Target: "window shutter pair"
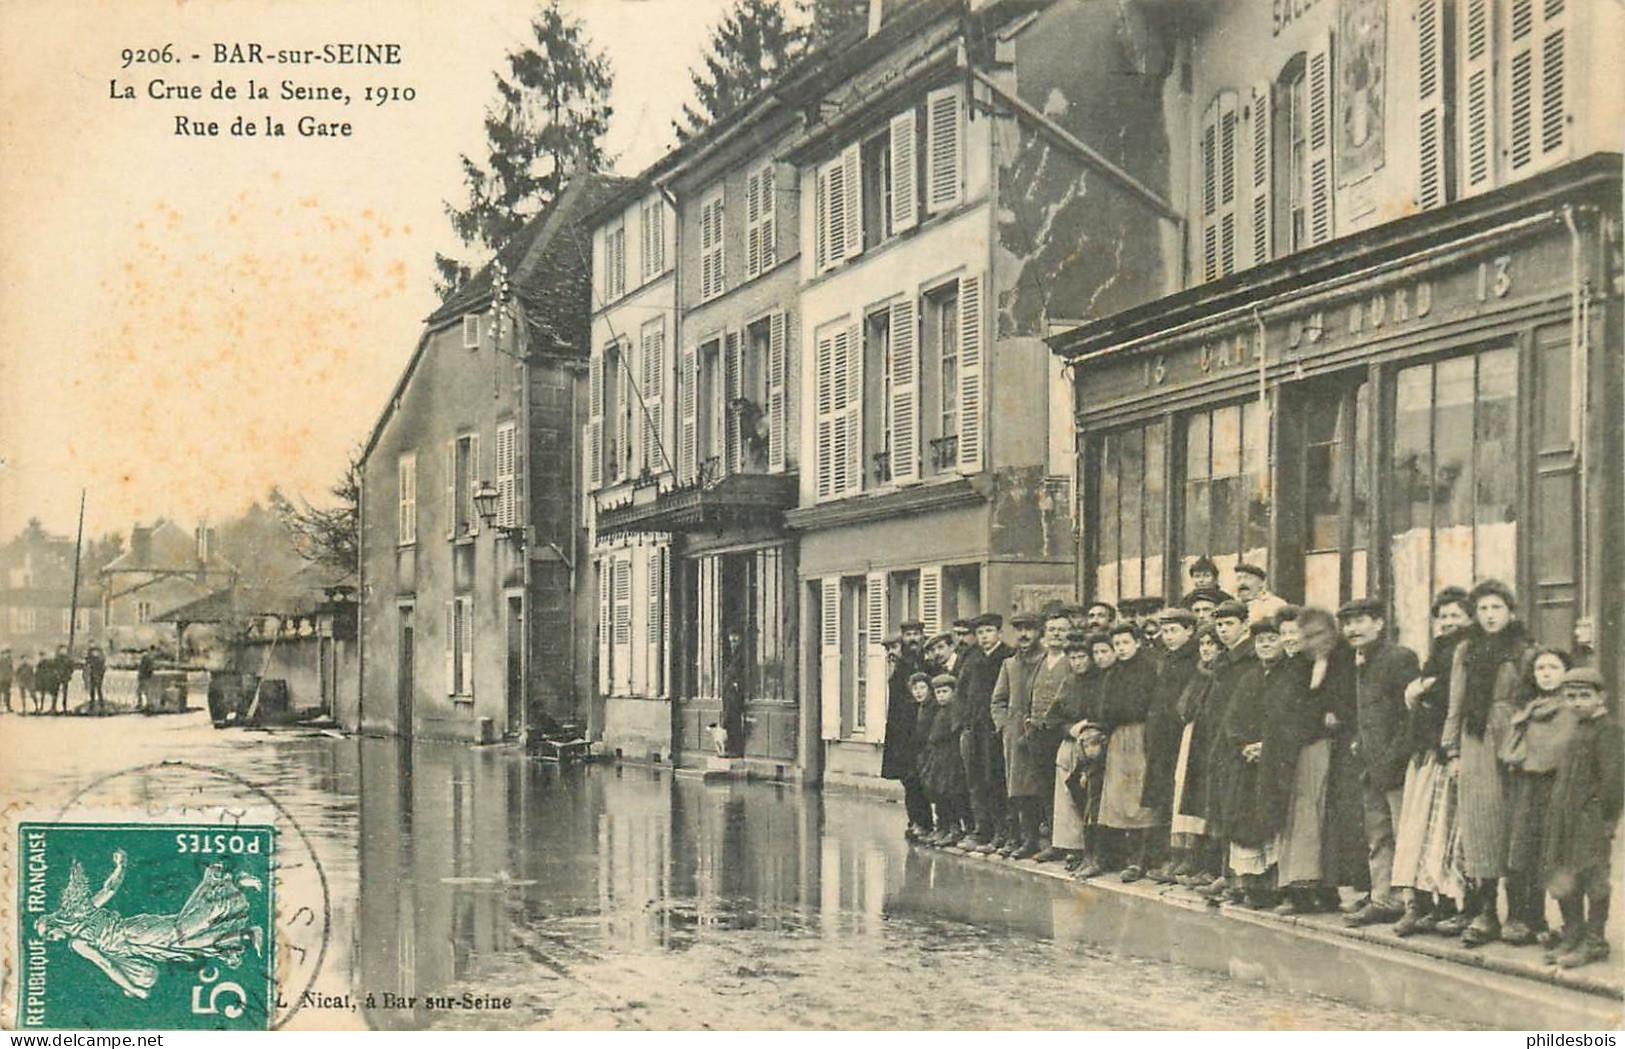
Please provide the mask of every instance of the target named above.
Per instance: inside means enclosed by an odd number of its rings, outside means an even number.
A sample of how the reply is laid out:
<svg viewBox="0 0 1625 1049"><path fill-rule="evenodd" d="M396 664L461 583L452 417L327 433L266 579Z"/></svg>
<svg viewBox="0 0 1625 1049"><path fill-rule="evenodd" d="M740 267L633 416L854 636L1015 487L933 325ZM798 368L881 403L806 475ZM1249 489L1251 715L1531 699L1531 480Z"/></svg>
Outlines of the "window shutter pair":
<svg viewBox="0 0 1625 1049"><path fill-rule="evenodd" d="M1235 92L1220 92L1210 105L1204 117L1202 135L1202 207L1203 279L1209 281L1221 279L1236 271L1237 262L1237 216L1239 136L1239 116Z"/></svg>
<svg viewBox="0 0 1625 1049"><path fill-rule="evenodd" d="M663 414L665 319L661 317L643 327L641 335L641 384L643 413L642 432L643 463L648 469L655 472L665 469Z"/></svg>
<svg viewBox="0 0 1625 1049"><path fill-rule="evenodd" d="M776 262L775 217L776 204L775 193L775 168L770 162L748 176L746 198L747 240L747 274L752 279L772 268Z"/></svg>
<svg viewBox="0 0 1625 1049"><path fill-rule="evenodd" d="M770 472L782 472L787 466L789 408L788 399L789 364L788 357L788 316L783 310L772 314L770 318L768 361L767 365L768 465Z"/></svg>
<svg viewBox="0 0 1625 1049"><path fill-rule="evenodd" d="M894 301L889 311L890 331L890 418L891 430L890 459L891 481L898 484L916 481L920 478L919 362L916 300L906 295Z"/></svg>
<svg viewBox="0 0 1625 1049"><path fill-rule="evenodd" d="M888 676L888 665L884 643L889 623L888 594L888 575L884 572L871 572L866 577L865 628L867 639L866 652L865 695L857 698L857 702L865 704L864 733L867 739L878 742L884 739L889 685Z"/></svg>
<svg viewBox="0 0 1625 1049"><path fill-rule="evenodd" d="M956 207L964 198L964 104L962 87L955 86L931 92L927 97L926 209L933 214ZM897 157L894 151L894 171Z"/></svg>
<svg viewBox="0 0 1625 1049"><path fill-rule="evenodd" d="M818 194L815 236L819 271L826 270L860 253L862 249L861 210L861 171L859 146L851 145L821 170L817 178Z"/></svg>
<svg viewBox="0 0 1625 1049"><path fill-rule="evenodd" d="M416 538L416 516L417 504L416 481L417 474L415 454L407 454L398 459L398 543L405 544L414 543Z"/></svg>
<svg viewBox="0 0 1625 1049"><path fill-rule="evenodd" d="M817 491L820 498L837 497L857 489L861 481L861 385L862 379L861 346L856 325L840 329L818 340L816 354L817 390L816 421Z"/></svg>
<svg viewBox="0 0 1625 1049"><path fill-rule="evenodd" d="M701 205L701 300L709 299L721 294L724 288L724 196L719 195Z"/></svg>
<svg viewBox="0 0 1625 1049"><path fill-rule="evenodd" d="M838 576L821 579L819 586L819 653L819 682L820 736L826 740L838 740L842 733L842 702L843 698L842 677L841 600L842 580Z"/></svg>
<svg viewBox="0 0 1625 1049"><path fill-rule="evenodd" d="M603 426L605 383L604 370L605 356L600 352L592 354L589 360L589 417L585 445L586 464L585 469L589 488L597 488L602 484L605 474L603 466Z"/></svg>
<svg viewBox="0 0 1625 1049"><path fill-rule="evenodd" d="M459 522L466 522L468 535L478 535L480 523L473 499L474 490L479 484L480 459L479 454L479 435L475 433L449 439L446 446L446 488L447 538L454 540L459 537ZM458 485L458 444L466 437L468 444L468 473L466 487Z"/></svg>
<svg viewBox="0 0 1625 1049"><path fill-rule="evenodd" d="M469 598L454 598L445 604L445 654L446 692L448 696L473 696L473 679L472 606Z"/></svg>
<svg viewBox="0 0 1625 1049"><path fill-rule="evenodd" d="M647 280L659 275L664 269L664 206L658 199L645 205L642 211L642 236L641 245L643 278Z"/></svg>

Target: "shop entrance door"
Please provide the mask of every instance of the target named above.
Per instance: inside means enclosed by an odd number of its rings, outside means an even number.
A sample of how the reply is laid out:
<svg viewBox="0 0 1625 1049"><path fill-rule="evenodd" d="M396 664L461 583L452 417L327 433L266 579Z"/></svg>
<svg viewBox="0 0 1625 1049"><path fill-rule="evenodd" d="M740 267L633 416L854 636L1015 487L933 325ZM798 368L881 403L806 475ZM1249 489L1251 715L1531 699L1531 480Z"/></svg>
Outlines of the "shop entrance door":
<svg viewBox="0 0 1625 1049"><path fill-rule="evenodd" d="M1297 535L1285 537L1301 550L1301 588L1304 604L1333 610L1346 601L1366 595L1368 582L1371 402L1365 371L1302 383L1297 390L1298 408L1291 423L1283 449L1283 458L1298 458L1296 469L1282 472L1297 481Z"/></svg>

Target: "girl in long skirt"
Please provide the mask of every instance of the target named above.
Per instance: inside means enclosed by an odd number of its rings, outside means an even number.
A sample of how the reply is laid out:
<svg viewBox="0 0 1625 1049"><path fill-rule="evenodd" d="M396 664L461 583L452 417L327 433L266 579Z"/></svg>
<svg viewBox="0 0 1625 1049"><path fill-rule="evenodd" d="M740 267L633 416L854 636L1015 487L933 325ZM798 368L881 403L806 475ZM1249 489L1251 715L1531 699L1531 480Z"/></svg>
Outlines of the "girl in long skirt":
<svg viewBox="0 0 1625 1049"><path fill-rule="evenodd" d="M1408 737L1411 750L1396 838L1392 884L1405 890L1406 911L1393 930L1400 937L1432 931L1454 917L1466 885L1452 853L1456 829L1457 785L1440 753L1440 743L1449 702L1451 667L1457 645L1465 638L1464 630L1472 621L1466 589L1446 586L1435 598L1432 607L1434 640L1420 677L1407 687Z"/></svg>
<svg viewBox="0 0 1625 1049"><path fill-rule="evenodd" d="M1506 864L1505 788L1500 758L1514 712L1518 706L1534 646L1525 627L1516 618L1516 601L1511 589L1499 581L1487 580L1476 585L1468 597L1476 618L1453 657L1449 708L1441 744L1451 759L1458 785L1458 833L1464 874L1469 879L1463 913L1469 924L1462 931L1462 943L1472 948L1500 937L1501 931L1496 899Z"/></svg>
<svg viewBox="0 0 1625 1049"><path fill-rule="evenodd" d="M1158 823L1158 813L1143 804L1146 765L1145 722L1156 677L1156 668L1140 650L1140 633L1131 623L1121 623L1111 629L1110 640L1117 659L1103 695L1102 714L1109 734L1100 807L1100 823L1115 832L1117 857L1122 863L1122 881L1131 882L1144 878L1150 832Z"/></svg>
<svg viewBox="0 0 1625 1049"><path fill-rule="evenodd" d="M1547 932L1545 881L1541 863L1542 840L1556 774L1579 717L1564 697L1563 678L1571 663L1566 653L1543 647L1532 656L1530 685L1524 705L1512 716L1509 743L1502 756L1506 765L1508 838L1507 877L1508 920L1502 929L1502 941L1517 946L1530 945Z"/></svg>

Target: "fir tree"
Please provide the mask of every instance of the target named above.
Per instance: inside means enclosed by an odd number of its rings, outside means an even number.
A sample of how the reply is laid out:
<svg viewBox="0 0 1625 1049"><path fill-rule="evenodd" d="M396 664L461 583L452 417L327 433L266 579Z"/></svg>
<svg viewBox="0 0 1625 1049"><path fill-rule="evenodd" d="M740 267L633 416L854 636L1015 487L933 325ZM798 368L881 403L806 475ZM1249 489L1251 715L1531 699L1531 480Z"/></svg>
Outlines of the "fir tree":
<svg viewBox="0 0 1625 1049"><path fill-rule="evenodd" d="M777 79L790 64L805 52L808 40L806 28L792 23L777 0L738 0L713 32L701 67L690 72L699 108L684 104L682 120L672 122L680 142L685 140L739 108Z"/></svg>
<svg viewBox="0 0 1625 1049"><path fill-rule="evenodd" d="M488 156L483 163L464 155L461 159L468 201L462 208L447 202L447 214L461 243L478 255L489 255L557 197L572 173L602 170L608 162L601 145L612 112L608 100L613 78L606 54L593 46L580 20L565 15L558 0L551 0L531 22L532 45L508 54L506 73L493 74L498 96L485 118ZM437 292L447 298L472 272L469 262L437 254Z"/></svg>

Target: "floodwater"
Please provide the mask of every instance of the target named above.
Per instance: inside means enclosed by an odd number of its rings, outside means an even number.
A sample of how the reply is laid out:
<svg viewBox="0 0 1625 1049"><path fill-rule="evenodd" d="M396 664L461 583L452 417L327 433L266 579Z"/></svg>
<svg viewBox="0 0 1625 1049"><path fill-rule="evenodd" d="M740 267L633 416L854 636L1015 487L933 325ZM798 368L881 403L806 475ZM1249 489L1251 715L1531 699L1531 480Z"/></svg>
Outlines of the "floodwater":
<svg viewBox="0 0 1625 1049"><path fill-rule="evenodd" d="M562 767L525 758L512 749L214 730L197 714L147 718L39 719L0 715L0 776L4 799L40 810L61 805L106 774L169 759L226 770L274 798L315 850L329 893L327 940L307 1003L287 1024L293 1028L525 1028L700 1029L1231 1028L1384 1029L1459 1025L1331 1000L1278 993L1215 973L1121 956L1084 939L1086 898L1068 885L905 844L900 805L759 783L712 783L641 767ZM148 799L161 786L164 769L133 773L122 796Z"/></svg>

